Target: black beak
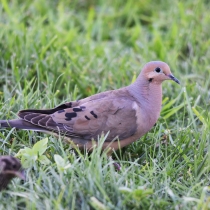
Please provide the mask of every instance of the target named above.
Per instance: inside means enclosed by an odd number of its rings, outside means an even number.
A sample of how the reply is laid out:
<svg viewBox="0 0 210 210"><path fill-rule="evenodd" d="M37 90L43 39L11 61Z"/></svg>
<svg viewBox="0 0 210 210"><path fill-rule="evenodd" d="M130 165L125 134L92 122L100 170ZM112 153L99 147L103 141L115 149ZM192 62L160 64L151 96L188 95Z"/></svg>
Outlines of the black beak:
<svg viewBox="0 0 210 210"><path fill-rule="evenodd" d="M25 181L26 179L25 171L23 170L19 171L14 174L21 179Z"/></svg>
<svg viewBox="0 0 210 210"><path fill-rule="evenodd" d="M3 174L7 174L10 175L8 174L15 176L15 177L19 177L21 179L25 181L26 180L25 171L24 170L16 171L10 170L6 170L6 172L5 170Z"/></svg>
<svg viewBox="0 0 210 210"><path fill-rule="evenodd" d="M179 84L180 84L180 81L175 77L171 74L169 74L168 77L172 80Z"/></svg>

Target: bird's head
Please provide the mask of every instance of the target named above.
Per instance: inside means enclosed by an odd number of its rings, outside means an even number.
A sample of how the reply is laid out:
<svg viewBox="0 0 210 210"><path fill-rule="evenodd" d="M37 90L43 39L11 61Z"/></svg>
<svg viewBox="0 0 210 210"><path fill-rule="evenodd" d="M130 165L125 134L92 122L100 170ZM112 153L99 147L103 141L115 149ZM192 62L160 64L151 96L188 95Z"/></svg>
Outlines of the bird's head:
<svg viewBox="0 0 210 210"><path fill-rule="evenodd" d="M173 75L170 70L170 67L165 63L161 61L151 61L144 66L140 75L144 77L143 78L152 83L160 84L165 80L172 80L179 84L180 84L179 80L173 76Z"/></svg>
<svg viewBox="0 0 210 210"><path fill-rule="evenodd" d="M24 180L25 180L25 175L23 169L21 168L21 164L19 160L17 158L10 156L0 156L0 175L2 175L6 177L8 177L8 179L11 179L15 177L18 177Z"/></svg>

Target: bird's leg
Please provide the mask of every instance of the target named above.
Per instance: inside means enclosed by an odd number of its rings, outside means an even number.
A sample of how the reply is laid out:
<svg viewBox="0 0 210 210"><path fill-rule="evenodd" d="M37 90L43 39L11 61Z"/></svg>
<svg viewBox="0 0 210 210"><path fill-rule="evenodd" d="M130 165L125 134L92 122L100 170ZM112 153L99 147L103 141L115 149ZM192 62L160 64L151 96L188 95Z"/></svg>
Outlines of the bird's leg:
<svg viewBox="0 0 210 210"><path fill-rule="evenodd" d="M117 171L121 171L121 165L119 163L115 162L113 164L116 170Z"/></svg>
<svg viewBox="0 0 210 210"><path fill-rule="evenodd" d="M113 162L113 165L116 171L120 171L121 169L121 165L113 160L112 157L113 156L108 155L108 159Z"/></svg>

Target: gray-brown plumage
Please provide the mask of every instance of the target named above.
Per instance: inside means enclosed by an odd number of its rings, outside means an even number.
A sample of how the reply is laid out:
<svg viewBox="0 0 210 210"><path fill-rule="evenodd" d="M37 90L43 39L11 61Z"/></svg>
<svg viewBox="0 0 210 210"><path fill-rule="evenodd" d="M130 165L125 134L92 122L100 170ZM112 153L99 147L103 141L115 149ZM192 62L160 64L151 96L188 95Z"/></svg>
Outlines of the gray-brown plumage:
<svg viewBox="0 0 210 210"><path fill-rule="evenodd" d="M0 156L0 191L6 188L9 183L13 178L18 177L22 179L25 179L24 173L22 169L21 170L21 165L20 161L16 158L11 156Z"/></svg>
<svg viewBox="0 0 210 210"><path fill-rule="evenodd" d="M151 129L156 122L160 114L162 99L162 82L165 80L172 80L179 84L179 82L172 74L169 67L166 63L159 61L153 61L146 64L135 82L128 86L120 89L104 92L76 101L65 103L53 109L45 110L36 110L32 109L28 110L23 110L18 113L20 119L10 120L0 120L0 127L14 127L20 129L32 130L39 131L56 135L64 135L66 139L71 139L76 145L90 149L93 144L93 139L97 140L102 133L109 133L103 145L103 148L110 147L113 149L121 148L137 140Z"/></svg>

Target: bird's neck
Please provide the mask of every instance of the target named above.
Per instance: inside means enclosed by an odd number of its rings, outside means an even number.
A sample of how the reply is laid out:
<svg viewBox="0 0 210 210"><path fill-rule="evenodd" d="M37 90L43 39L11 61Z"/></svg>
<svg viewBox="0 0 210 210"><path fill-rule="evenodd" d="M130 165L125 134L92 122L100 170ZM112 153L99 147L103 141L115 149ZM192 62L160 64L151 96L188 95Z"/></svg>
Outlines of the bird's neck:
<svg viewBox="0 0 210 210"><path fill-rule="evenodd" d="M135 97L140 106L144 112L148 115L151 120L151 121L155 123L158 118L160 114L162 102L162 85L159 83L155 83L154 81L150 82L146 80L142 80L139 78L137 78L137 81L130 85L128 89L133 97Z"/></svg>
<svg viewBox="0 0 210 210"><path fill-rule="evenodd" d="M11 178L6 176L2 174L0 174L0 191L3 189L5 189L9 183L11 179Z"/></svg>

